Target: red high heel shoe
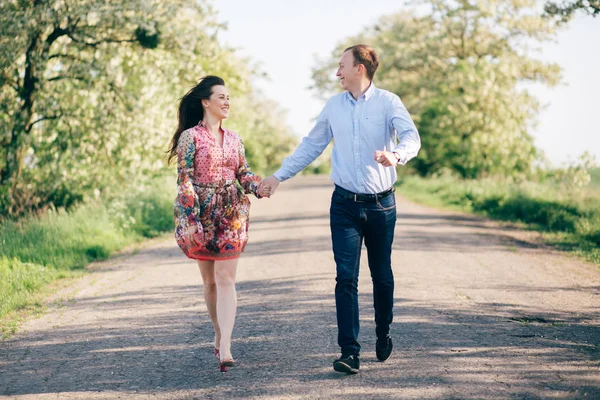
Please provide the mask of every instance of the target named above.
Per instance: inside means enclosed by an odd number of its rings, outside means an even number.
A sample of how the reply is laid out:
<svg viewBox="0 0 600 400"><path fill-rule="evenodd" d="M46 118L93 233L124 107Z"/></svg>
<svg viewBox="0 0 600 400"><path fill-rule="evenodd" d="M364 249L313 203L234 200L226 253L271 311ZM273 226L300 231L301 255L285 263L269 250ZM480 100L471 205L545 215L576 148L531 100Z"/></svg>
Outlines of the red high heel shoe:
<svg viewBox="0 0 600 400"><path fill-rule="evenodd" d="M220 359L220 352L218 348L214 348L214 356L218 359Z"/></svg>
<svg viewBox="0 0 600 400"><path fill-rule="evenodd" d="M233 359L223 359L225 360L220 360L220 371L223 372L227 372L229 368L229 367L233 367L235 364L235 360Z"/></svg>

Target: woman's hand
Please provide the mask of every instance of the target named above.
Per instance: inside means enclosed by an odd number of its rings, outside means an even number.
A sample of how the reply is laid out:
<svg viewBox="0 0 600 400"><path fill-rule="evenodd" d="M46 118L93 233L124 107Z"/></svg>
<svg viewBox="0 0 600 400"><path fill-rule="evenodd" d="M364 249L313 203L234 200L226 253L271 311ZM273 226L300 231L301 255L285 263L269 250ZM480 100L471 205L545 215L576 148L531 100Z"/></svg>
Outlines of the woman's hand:
<svg viewBox="0 0 600 400"><path fill-rule="evenodd" d="M259 194L264 197L269 197L274 194L276 190L280 183L278 179L273 176L271 176L261 181L259 188ZM265 193L267 194L262 194Z"/></svg>
<svg viewBox="0 0 600 400"><path fill-rule="evenodd" d="M187 232L189 241L197 246L199 246L200 245L196 239L196 234L198 231L198 230L197 226L193 225L188 227Z"/></svg>
<svg viewBox="0 0 600 400"><path fill-rule="evenodd" d="M258 194L262 197L270 197L271 193L271 185L267 184L264 183L264 181L260 183L258 189Z"/></svg>

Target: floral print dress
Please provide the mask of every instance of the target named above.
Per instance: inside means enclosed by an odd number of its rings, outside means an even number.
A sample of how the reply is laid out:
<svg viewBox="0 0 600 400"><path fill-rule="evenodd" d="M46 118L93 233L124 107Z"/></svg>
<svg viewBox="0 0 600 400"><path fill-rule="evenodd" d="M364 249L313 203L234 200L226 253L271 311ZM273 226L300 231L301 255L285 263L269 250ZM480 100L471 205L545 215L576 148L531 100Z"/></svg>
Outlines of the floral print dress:
<svg viewBox="0 0 600 400"><path fill-rule="evenodd" d="M223 146L218 144L208 129L201 121L198 125L182 132L177 144L178 166L178 194L174 203L175 237L180 248L190 258L200 260L224 260L238 258L243 251L248 240L248 223L250 202L246 194L251 193L260 198L257 187L261 179L250 170L245 157L245 151L240 136L232 131L223 128ZM188 236L188 229L192 226L196 226L198 231L194 234L195 244Z"/></svg>

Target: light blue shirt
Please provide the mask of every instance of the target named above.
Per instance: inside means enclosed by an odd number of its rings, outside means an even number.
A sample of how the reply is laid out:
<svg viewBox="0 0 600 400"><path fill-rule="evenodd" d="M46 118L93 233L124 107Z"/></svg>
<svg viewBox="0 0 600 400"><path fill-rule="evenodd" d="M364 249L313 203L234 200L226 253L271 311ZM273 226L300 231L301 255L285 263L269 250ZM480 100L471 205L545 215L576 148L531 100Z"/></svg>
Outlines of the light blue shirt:
<svg viewBox="0 0 600 400"><path fill-rule="evenodd" d="M385 167L374 160L376 150L391 151L400 155L399 165L403 165L416 156L421 146L419 134L413 121L397 94L376 88L372 83L367 91L356 100L346 91L330 98L320 114L314 127L298 146L293 154L285 159L281 167L274 175L280 181L284 181L294 176L316 159L333 139L332 167L331 180L336 184L354 193L377 193L387 190L396 182L397 176L395 166Z"/></svg>

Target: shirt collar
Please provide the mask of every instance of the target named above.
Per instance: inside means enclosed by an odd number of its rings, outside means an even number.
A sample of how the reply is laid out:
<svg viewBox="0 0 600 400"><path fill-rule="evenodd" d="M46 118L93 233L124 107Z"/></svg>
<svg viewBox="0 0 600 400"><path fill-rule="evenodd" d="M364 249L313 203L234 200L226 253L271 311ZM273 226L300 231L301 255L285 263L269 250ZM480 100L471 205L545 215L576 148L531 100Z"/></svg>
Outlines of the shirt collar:
<svg viewBox="0 0 600 400"><path fill-rule="evenodd" d="M366 91L359 99L355 100L352 95L349 91L347 91L347 95L349 99L355 101L360 100L361 97L365 100L363 101L368 101L373 95L376 89L376 88L373 82L372 81L369 87Z"/></svg>
<svg viewBox="0 0 600 400"><path fill-rule="evenodd" d="M208 133L208 128L204 122L202 121L204 120L200 120L196 126L205 129ZM220 127L224 132L228 130L222 126L222 123Z"/></svg>
<svg viewBox="0 0 600 400"><path fill-rule="evenodd" d="M212 137L212 135L203 120L200 120L196 126L198 129L206 135L208 135ZM225 138L229 136L229 130L225 128L221 125L220 127L223 132L223 141L225 141Z"/></svg>
<svg viewBox="0 0 600 400"><path fill-rule="evenodd" d="M364 94L365 101L367 101L371 98L374 93L376 88L372 81L370 85L370 86Z"/></svg>

